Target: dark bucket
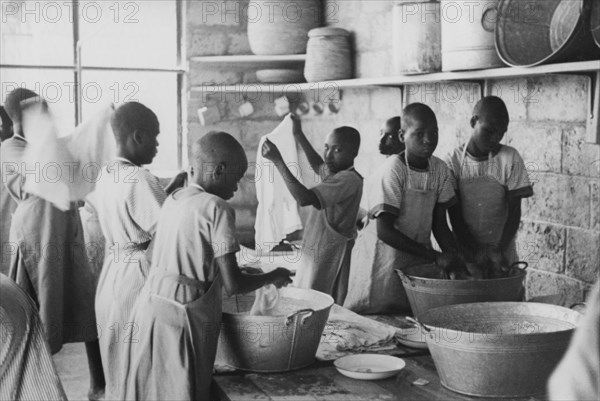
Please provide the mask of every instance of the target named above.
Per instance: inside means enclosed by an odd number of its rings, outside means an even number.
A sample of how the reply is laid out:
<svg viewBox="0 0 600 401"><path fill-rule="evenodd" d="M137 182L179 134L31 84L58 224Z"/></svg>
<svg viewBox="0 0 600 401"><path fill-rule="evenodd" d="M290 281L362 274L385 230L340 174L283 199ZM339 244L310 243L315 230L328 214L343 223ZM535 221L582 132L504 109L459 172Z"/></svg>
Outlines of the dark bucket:
<svg viewBox="0 0 600 401"><path fill-rule="evenodd" d="M524 289L523 282L526 276L526 272L524 268L515 276L504 278L480 280L451 280L439 278L440 268L433 264L413 266L396 272L400 277L407 294L412 311L417 318L430 309L450 305L481 302L523 301L524 295Z"/></svg>
<svg viewBox="0 0 600 401"><path fill-rule="evenodd" d="M590 26L591 9L593 0L501 0L499 4L495 38L496 48L501 59L507 64L513 66L533 66L546 63L552 63L588 60L600 58L600 49L594 42Z"/></svg>

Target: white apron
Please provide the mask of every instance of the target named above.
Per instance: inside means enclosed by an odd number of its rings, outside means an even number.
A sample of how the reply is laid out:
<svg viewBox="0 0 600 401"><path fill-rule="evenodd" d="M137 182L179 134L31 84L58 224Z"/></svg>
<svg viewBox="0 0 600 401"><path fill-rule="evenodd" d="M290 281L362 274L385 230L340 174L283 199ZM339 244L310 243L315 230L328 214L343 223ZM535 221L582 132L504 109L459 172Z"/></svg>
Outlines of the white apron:
<svg viewBox="0 0 600 401"><path fill-rule="evenodd" d="M377 238L376 221L370 221L359 233L355 246L352 252L352 264L350 275L348 295L344 306L354 311L368 314L403 311L410 311L410 306L403 285L395 270L421 264L427 264L428 261L412 254L393 248ZM408 173L407 188L403 193L400 205L400 212L394 224L396 229L415 241L431 249L431 234L433 210L437 201L436 191L427 189L428 179L425 180L425 190L411 188L411 171L405 154L405 159Z"/></svg>
<svg viewBox="0 0 600 401"><path fill-rule="evenodd" d="M335 230L329 223L324 213L317 213L317 218L309 222L317 228L309 230L313 235L309 236L304 235L296 284L299 288L313 289L331 295L339 305L343 304L347 292L351 250L354 243L355 235L347 236Z"/></svg>
<svg viewBox="0 0 600 401"><path fill-rule="evenodd" d="M490 173L492 154L488 155L488 170L486 175L479 177L463 177L462 170L466 156L467 147L465 144L462 154L458 184L461 208L465 223L472 236L477 239L479 245L499 245L508 215L508 202L506 188L493 178ZM518 259L516 248L515 238L513 238L504 253L509 264L515 263Z"/></svg>
<svg viewBox="0 0 600 401"><path fill-rule="evenodd" d="M139 328L139 342L131 347L130 362L126 383L126 393L117 399L138 400L209 400L213 369L221 323L222 305L222 290L220 274L216 275L215 280L209 284L173 273L160 273L151 277L141 296L133 314L133 318Z"/></svg>

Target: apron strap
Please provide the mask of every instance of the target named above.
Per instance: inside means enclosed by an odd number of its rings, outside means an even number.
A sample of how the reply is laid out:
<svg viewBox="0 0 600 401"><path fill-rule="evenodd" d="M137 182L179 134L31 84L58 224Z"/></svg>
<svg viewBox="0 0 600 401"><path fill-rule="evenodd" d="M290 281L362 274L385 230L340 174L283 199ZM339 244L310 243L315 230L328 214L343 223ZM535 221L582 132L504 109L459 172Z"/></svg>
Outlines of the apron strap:
<svg viewBox="0 0 600 401"><path fill-rule="evenodd" d="M462 153L461 161L459 169L459 176L462 176L462 172L464 163L466 157L467 149L467 144L464 144L463 150ZM488 154L488 159L487 174L488 176L492 176L492 175L490 171L492 164L492 154L491 150Z"/></svg>
<svg viewBox="0 0 600 401"><path fill-rule="evenodd" d="M408 175L407 185L408 189L412 189L411 180L411 169L409 163L407 154L409 153L406 149L404 152L405 158L405 162L407 167ZM430 170L429 167L431 166L430 159L428 159L427 171L426 172L425 181L423 190L427 190L428 188L428 182Z"/></svg>
<svg viewBox="0 0 600 401"><path fill-rule="evenodd" d="M201 291L206 292L212 283L208 283L200 280L193 279L183 275L175 273L165 273L161 275L163 279L166 279L174 281L179 284L187 286Z"/></svg>

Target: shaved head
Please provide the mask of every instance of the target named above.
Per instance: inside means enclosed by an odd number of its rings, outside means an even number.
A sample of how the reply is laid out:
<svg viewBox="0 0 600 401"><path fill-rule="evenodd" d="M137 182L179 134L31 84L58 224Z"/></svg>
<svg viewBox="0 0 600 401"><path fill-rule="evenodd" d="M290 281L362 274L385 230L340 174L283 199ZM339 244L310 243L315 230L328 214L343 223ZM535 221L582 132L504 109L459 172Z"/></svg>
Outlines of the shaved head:
<svg viewBox="0 0 600 401"><path fill-rule="evenodd" d="M357 154L360 148L361 140L359 131L352 127L347 126L343 126L334 129L333 133L340 135L344 143L353 151Z"/></svg>
<svg viewBox="0 0 600 401"><path fill-rule="evenodd" d="M117 108L111 118L111 125L116 139L118 143L123 143L127 141L128 137L136 131L151 132L159 130L159 124L158 119L155 113L147 107L140 103L136 102L127 102Z"/></svg>
<svg viewBox="0 0 600 401"><path fill-rule="evenodd" d="M479 100L475 106L473 112L473 116L476 116L480 118L487 118L508 125L509 121L509 114L506 106L503 100L496 96L486 96Z"/></svg>
<svg viewBox="0 0 600 401"><path fill-rule="evenodd" d="M409 128L414 122L418 121L424 123L433 123L437 125L437 119L432 109L428 106L422 103L412 103L405 107L403 111L401 119L402 127L405 130Z"/></svg>
<svg viewBox="0 0 600 401"><path fill-rule="evenodd" d="M225 132L211 131L195 142L192 148L192 166L193 170L192 177L192 181L201 186L208 192L218 196L226 200L232 198L237 188L238 183L244 175L248 167L248 162L244 151L240 143L231 135Z"/></svg>
<svg viewBox="0 0 600 401"><path fill-rule="evenodd" d="M195 142L192 149L193 157L193 167L202 169L204 163L209 163L213 164L224 163L231 165L247 166L247 159L244 151L240 143L231 135L225 132L211 131Z"/></svg>
<svg viewBox="0 0 600 401"><path fill-rule="evenodd" d="M22 107L21 102L22 102L28 99L34 99L41 100L42 98L36 93L28 89L24 88L17 88L8 94L5 101L5 108L7 113L11 120L15 123L20 123L22 115Z"/></svg>
<svg viewBox="0 0 600 401"><path fill-rule="evenodd" d="M390 132L392 131L397 132L401 127L401 117L399 116L394 116L396 117L389 118L386 122L386 128L388 127L390 128Z"/></svg>
<svg viewBox="0 0 600 401"><path fill-rule="evenodd" d="M222 169L224 174L233 177L241 178L248 168L248 163L246 155L240 143L231 135L225 132L215 131L211 131L195 142L192 148L192 166L198 177L202 180L208 179L210 174L212 174L218 167Z"/></svg>

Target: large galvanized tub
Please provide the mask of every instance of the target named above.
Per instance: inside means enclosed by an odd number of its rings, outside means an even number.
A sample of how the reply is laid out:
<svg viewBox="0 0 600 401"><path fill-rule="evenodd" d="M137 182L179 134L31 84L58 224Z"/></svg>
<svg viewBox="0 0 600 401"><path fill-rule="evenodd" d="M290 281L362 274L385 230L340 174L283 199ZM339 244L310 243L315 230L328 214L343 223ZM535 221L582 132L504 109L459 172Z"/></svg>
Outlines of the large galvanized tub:
<svg viewBox="0 0 600 401"><path fill-rule="evenodd" d="M440 270L435 264L413 266L402 270L395 270L401 279L407 295L413 313L417 318L430 309L448 305L478 302L522 301L525 293L523 282L526 276L525 269L521 270L517 275L505 278L478 280L451 280L439 278Z"/></svg>
<svg viewBox="0 0 600 401"><path fill-rule="evenodd" d="M471 396L494 397L524 397L544 393L548 379L567 349L572 334L581 315L577 312L563 307L548 304L515 302L496 302L492 303L476 303L446 306L429 310L418 318L423 331L427 332L426 341L443 386L453 391Z"/></svg>
<svg viewBox="0 0 600 401"><path fill-rule="evenodd" d="M217 353L217 360L238 369L256 372L281 372L303 368L313 363L320 340L334 302L333 298L326 294L312 290L289 287L280 289L280 300L274 316L249 316L255 298L254 294L247 294L224 299L222 324Z"/></svg>
<svg viewBox="0 0 600 401"><path fill-rule="evenodd" d="M590 17L592 2L596 0L501 0L498 9L498 19L495 34L495 41L498 52L503 61L512 66L532 66L540 64L594 59L600 57L600 50L594 42L590 26Z"/></svg>

